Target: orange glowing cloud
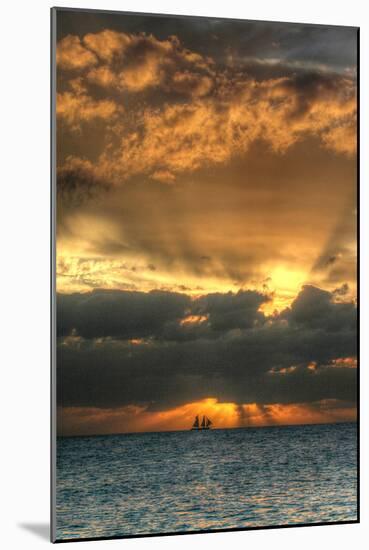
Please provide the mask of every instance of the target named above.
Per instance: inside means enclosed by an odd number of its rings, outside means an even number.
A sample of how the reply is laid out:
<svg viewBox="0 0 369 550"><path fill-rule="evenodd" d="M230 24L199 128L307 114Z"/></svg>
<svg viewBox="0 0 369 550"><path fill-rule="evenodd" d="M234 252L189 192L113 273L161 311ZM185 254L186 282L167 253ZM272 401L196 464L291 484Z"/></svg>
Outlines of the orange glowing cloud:
<svg viewBox="0 0 369 550"><path fill-rule="evenodd" d="M353 357L342 357L334 359L333 359L330 364L331 367L344 368L357 368L357 358Z"/></svg>
<svg viewBox="0 0 369 550"><path fill-rule="evenodd" d="M114 73L109 67L105 66L100 66L89 71L86 77L89 82L96 84L102 87L108 87L113 85L117 76Z"/></svg>
<svg viewBox="0 0 369 550"><path fill-rule="evenodd" d="M84 93L79 93L65 92L57 95L56 109L58 118L64 121L68 124L73 127L79 128L79 123L83 121L90 121L96 119L111 119L118 109L118 107L113 101L102 99L104 100L94 100Z"/></svg>
<svg viewBox="0 0 369 550"><path fill-rule="evenodd" d="M102 60L109 62L113 59L114 55L118 55L124 56L125 51L132 41L131 36L126 34L110 30L105 30L98 33L90 33L84 36L83 41L84 45L95 53Z"/></svg>
<svg viewBox="0 0 369 550"><path fill-rule="evenodd" d="M58 67L67 70L78 70L95 65L99 62L95 54L84 47L78 36L68 35L59 42L58 44L56 56Z"/></svg>
<svg viewBox="0 0 369 550"><path fill-rule="evenodd" d="M198 324L204 322L208 319L208 316L204 315L189 315L185 317L180 321L181 326L182 325L189 325Z"/></svg>
<svg viewBox="0 0 369 550"><path fill-rule="evenodd" d="M97 172L108 176L110 180L119 183L134 175L146 174L162 181L172 182L179 174L196 170L208 164L223 164L247 152L252 143L262 138L277 153L283 152L302 139L313 135L321 140L322 145L339 153L354 155L356 146L355 128L356 124L355 85L346 79L337 84L341 89L314 100L308 111L296 117L295 113L299 108L299 93L290 81L291 90L287 90L284 82L279 79L258 83L250 78L244 84L242 91L223 98L194 99L183 104L166 105L160 110L148 107L137 113L137 127L142 128L143 132L127 132L127 127L123 123L121 137L118 130L116 139L120 137L120 145L106 151L102 154L96 167ZM137 76L130 71L125 73L124 85L137 90L157 81L157 73L148 67ZM351 100L343 101L343 96L349 96Z"/></svg>
<svg viewBox="0 0 369 550"><path fill-rule="evenodd" d="M98 33L90 33L81 39L70 34L58 43L58 63L61 70L76 69L87 90L82 96L73 95L68 87L72 85L76 73L63 75L65 91L60 95L58 112L72 127L76 117L86 120L94 117L107 118L117 110L113 97L121 104L126 94L139 94L150 89L158 88L174 97L172 101L163 101L161 106L150 106L150 100L140 100L127 116L123 115L110 136L111 127L107 127L108 146L96 164L96 170L110 179L119 182L138 174L146 174L162 181L172 181L181 173L195 170L208 164L224 163L248 151L252 143L262 139L277 153L282 153L302 139L313 136L319 139L322 146L341 154L352 156L356 150L356 81L348 76L319 73L308 89L302 88L296 73L276 78L256 79L248 74L224 73L224 68L216 67L214 60L184 48L176 36L161 41L151 35L118 33L109 29ZM95 90L89 84L102 86L107 97L99 101L94 96ZM186 97L185 101L175 102L176 93Z"/></svg>
<svg viewBox="0 0 369 550"><path fill-rule="evenodd" d="M275 404L259 406L255 404L254 406L246 406L246 416L249 420L248 425L254 426L277 425L291 425L310 424L329 423L343 421L355 421L357 412L355 407L345 408L340 408L340 403L336 400L323 400L318 403Z"/></svg>

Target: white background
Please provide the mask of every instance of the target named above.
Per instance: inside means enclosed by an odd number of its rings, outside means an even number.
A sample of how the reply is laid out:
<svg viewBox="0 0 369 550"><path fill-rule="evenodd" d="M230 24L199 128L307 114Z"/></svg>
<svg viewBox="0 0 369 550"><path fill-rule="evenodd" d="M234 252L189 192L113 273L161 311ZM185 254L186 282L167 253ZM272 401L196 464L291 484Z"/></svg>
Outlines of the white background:
<svg viewBox="0 0 369 550"><path fill-rule="evenodd" d="M3 548L32 549L48 544L49 497L49 82L49 9L53 4L46 0L9 2L1 7L0 53L1 96L0 233L0 361L1 421L0 444L1 475L0 496L0 538ZM368 349L368 248L366 239L368 207L368 161L363 157L361 180L361 211L362 215L361 242L362 285L361 294L362 356L361 365L362 418L361 423L362 462L361 473L362 497L360 525L334 526L124 540L82 543L97 549L124 547L130 550L183 549L191 545L194 550L204 547L220 548L231 545L235 550L243 547L300 549L332 547L336 549L364 548L365 538L369 540L368 412L369 392L367 367ZM361 26L361 82L362 158L368 147L368 41L369 21L364 0L304 0L259 0L255 2L225 0L219 3L206 0L174 0L78 1L68 0L65 6L227 17Z"/></svg>

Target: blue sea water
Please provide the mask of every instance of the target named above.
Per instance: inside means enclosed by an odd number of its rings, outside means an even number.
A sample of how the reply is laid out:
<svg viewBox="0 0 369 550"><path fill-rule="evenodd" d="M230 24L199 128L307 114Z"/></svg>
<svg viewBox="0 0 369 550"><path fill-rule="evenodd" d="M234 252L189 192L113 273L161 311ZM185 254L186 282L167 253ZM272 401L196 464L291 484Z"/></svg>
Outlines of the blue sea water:
<svg viewBox="0 0 369 550"><path fill-rule="evenodd" d="M57 438L57 539L122 536L142 534L152 534L219 529L350 521L357 519L357 470L356 423L344 423L332 425L319 425L176 432L146 433L85 437Z"/></svg>

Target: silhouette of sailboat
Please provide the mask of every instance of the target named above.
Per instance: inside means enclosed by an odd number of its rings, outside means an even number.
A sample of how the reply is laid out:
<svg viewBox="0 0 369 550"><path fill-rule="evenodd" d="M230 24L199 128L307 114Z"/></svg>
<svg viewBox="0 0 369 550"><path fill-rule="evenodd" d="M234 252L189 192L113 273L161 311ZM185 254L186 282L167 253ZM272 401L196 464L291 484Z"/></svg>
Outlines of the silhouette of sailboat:
<svg viewBox="0 0 369 550"><path fill-rule="evenodd" d="M191 430L208 430L213 423L212 422L208 417L204 415L200 425L199 415L196 415L194 422L192 426Z"/></svg>

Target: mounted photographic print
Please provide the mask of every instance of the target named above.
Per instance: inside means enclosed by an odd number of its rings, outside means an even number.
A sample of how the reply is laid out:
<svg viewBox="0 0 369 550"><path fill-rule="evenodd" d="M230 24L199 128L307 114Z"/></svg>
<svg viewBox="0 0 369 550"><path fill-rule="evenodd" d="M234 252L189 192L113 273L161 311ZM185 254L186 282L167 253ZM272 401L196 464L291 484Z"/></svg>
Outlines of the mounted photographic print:
<svg viewBox="0 0 369 550"><path fill-rule="evenodd" d="M161 535L358 522L357 351L357 135L357 87L358 29L351 27L53 8L52 17L52 541Z"/></svg>

